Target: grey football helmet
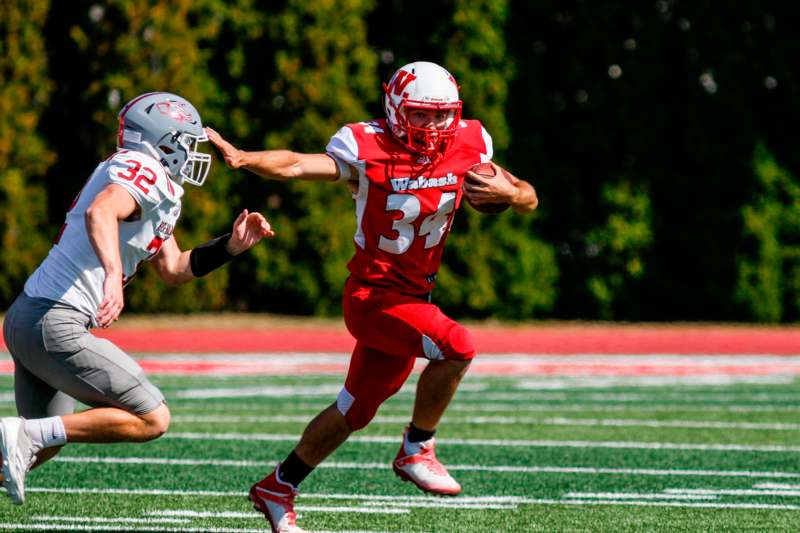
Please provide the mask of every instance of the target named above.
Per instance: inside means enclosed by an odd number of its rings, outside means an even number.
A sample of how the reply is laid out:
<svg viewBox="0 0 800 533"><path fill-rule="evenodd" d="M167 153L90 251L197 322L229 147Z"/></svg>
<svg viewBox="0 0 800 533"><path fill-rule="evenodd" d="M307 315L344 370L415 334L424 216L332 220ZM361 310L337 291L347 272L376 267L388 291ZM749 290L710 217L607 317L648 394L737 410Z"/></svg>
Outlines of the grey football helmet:
<svg viewBox="0 0 800 533"><path fill-rule="evenodd" d="M119 122L118 149L128 149L143 152L153 157L163 165L172 179L179 183L187 182L200 187L205 180L210 169L211 155L197 151L199 143L208 141L201 122L200 114L190 102L177 95L164 92L152 92L140 95L126 104L119 113Z"/></svg>

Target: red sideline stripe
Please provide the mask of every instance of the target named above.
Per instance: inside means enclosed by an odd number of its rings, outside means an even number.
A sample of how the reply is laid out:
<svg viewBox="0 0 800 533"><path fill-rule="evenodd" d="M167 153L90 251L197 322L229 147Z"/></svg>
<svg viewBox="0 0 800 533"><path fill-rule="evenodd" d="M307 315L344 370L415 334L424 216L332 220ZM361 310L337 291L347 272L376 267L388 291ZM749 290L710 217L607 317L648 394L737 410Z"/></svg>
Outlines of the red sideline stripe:
<svg viewBox="0 0 800 533"><path fill-rule="evenodd" d="M666 377L763 376L779 375L784 376L800 375L800 366L775 363L759 364L723 364L718 366L656 363L627 366L616 364L588 363L547 363L531 361L507 362L497 362L489 360L475 360L470 369L470 375L495 376L570 376L574 377L599 376L633 377L637 376ZM148 374L235 376L242 375L294 375L321 374L342 376L347 370L347 358L343 356L341 362L320 363L273 361L266 355L263 360L255 361L167 361L152 359L141 359L137 361ZM13 361L0 361L0 374L11 374L14 370ZM421 361L415 366L418 372L425 366Z"/></svg>
<svg viewBox="0 0 800 533"><path fill-rule="evenodd" d="M770 354L781 355L800 354L800 329L790 328L707 327L608 326L545 326L521 328L508 328L470 327L479 353L587 354ZM115 329L94 332L99 336L113 341L125 350L142 353L189 352L193 353L302 352L346 353L352 350L354 341L347 331L343 328L293 328L264 330L246 329L219 329L149 330Z"/></svg>

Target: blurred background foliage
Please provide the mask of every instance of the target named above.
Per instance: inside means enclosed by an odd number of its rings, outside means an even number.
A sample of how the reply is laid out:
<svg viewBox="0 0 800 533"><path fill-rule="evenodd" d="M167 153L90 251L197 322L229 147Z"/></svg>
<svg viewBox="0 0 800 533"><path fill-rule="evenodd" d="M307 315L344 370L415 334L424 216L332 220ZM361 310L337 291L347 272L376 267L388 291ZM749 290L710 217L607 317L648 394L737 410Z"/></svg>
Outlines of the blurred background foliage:
<svg viewBox="0 0 800 533"><path fill-rule="evenodd" d="M382 116L380 84L398 67L414 59L440 62L453 72L460 84L467 117L481 119L495 139L496 160L536 186L542 205L533 216L483 216L464 206L456 218L433 299L457 318L796 321L800 315L800 152L796 149L800 88L796 66L800 43L793 33L800 9L792 2L653 1L389 0L125 0L91 1L1 0L0 15L0 308L7 307L47 250L70 203L98 161L114 151L117 109L134 95L153 90L175 91L200 108L204 121L246 149L285 148L318 153L341 124ZM263 211L279 235L215 274L179 288L164 287L147 268L127 290L127 309L140 312L237 310L303 314L337 314L356 220L346 188L321 184L268 182L248 173L229 171L217 160L203 189L189 188L176 239L186 249L224 231L241 208Z"/></svg>

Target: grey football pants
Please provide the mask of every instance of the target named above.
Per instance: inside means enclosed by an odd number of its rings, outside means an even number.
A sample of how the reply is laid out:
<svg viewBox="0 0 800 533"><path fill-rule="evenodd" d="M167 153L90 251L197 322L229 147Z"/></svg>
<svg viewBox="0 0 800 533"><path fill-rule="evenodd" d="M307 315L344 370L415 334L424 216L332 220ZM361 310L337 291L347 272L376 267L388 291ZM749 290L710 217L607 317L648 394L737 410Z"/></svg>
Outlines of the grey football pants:
<svg viewBox="0 0 800 533"><path fill-rule="evenodd" d="M41 298L31 298L23 293L17 298L6 314L3 326L4 340L15 362L15 393L17 409L20 415L31 419L73 413L75 399L93 407L116 407L137 414L145 414L159 407L164 400L162 392L149 382L140 366L128 355L108 340L97 338L89 332L90 317L68 305Z"/></svg>

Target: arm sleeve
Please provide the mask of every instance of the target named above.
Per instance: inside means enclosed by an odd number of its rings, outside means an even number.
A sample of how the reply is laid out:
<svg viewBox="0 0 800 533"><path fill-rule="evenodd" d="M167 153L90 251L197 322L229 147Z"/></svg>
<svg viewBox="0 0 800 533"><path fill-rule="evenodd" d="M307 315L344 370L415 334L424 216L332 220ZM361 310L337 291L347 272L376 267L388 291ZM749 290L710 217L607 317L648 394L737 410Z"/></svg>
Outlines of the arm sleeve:
<svg viewBox="0 0 800 533"><path fill-rule="evenodd" d="M326 153L333 158L336 163L339 170L339 181L345 181L356 178L358 176L352 176L351 166L361 169L364 167L364 162L358 159L358 145L352 130L349 126L344 126L331 138L326 148Z"/></svg>
<svg viewBox="0 0 800 533"><path fill-rule="evenodd" d="M484 143L485 149L484 156L485 154L485 160L482 155L482 162L490 161L493 157L493 143L492 139L490 135L485 128L481 124L481 132Z"/></svg>

